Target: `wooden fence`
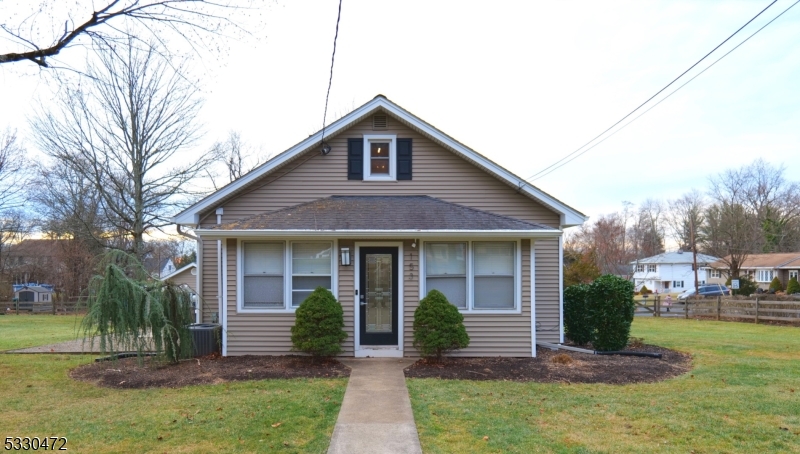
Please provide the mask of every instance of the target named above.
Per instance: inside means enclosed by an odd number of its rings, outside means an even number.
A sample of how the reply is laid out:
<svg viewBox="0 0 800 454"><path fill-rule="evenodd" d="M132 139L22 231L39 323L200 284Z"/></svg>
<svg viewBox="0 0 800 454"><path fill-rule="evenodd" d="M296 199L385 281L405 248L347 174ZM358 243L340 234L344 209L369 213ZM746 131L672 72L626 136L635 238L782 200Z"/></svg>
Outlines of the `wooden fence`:
<svg viewBox="0 0 800 454"><path fill-rule="evenodd" d="M757 323L761 321L772 321L800 323L800 300L790 300L780 301L757 298L751 300L745 299L736 299L720 296L716 297L696 298L691 299L686 302L673 300L672 305L666 306L661 296L655 296L649 305L647 301L636 301L637 308L650 313L655 317L667 316L689 318L695 316L711 317L717 320L724 318L751 320ZM668 307L671 311L667 312Z"/></svg>
<svg viewBox="0 0 800 454"><path fill-rule="evenodd" d="M757 324L760 320L767 321L795 322L800 324L800 301L779 301L757 298L753 300L730 299L723 297L708 299L690 300L689 307L691 315L704 316L711 316L719 320L723 317L746 320L752 320Z"/></svg>

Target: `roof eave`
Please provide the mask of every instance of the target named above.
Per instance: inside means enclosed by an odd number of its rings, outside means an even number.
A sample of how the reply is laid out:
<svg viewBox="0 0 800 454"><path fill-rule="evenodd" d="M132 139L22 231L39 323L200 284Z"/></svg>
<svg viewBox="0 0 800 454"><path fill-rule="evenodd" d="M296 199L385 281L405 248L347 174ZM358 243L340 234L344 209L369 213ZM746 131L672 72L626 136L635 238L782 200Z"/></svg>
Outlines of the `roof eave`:
<svg viewBox="0 0 800 454"><path fill-rule="evenodd" d="M360 238L472 238L549 238L562 236L563 230L418 230L414 229L394 230L272 230L268 229L244 230L196 229L194 233L204 238L226 238L237 237L242 238L265 237L277 237L281 238L302 237Z"/></svg>

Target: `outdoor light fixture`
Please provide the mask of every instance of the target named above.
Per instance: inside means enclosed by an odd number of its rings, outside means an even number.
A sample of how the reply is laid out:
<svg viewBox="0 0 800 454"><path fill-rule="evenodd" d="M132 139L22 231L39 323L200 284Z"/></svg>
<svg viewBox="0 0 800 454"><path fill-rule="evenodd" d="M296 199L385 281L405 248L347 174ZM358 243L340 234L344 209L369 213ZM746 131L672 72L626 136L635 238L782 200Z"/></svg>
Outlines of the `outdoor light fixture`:
<svg viewBox="0 0 800 454"><path fill-rule="evenodd" d="M341 264L344 266L350 266L351 262L350 261L350 249L348 248L341 248Z"/></svg>
<svg viewBox="0 0 800 454"><path fill-rule="evenodd" d="M331 149L330 145L324 142L323 141L321 151L323 155L327 155L330 153Z"/></svg>

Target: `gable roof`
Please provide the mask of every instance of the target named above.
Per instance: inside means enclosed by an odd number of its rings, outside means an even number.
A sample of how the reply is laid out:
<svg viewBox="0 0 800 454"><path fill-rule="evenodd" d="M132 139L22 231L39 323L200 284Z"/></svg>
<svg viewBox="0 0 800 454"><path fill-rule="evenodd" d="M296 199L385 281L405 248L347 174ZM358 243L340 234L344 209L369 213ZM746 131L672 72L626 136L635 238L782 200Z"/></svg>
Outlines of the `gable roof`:
<svg viewBox="0 0 800 454"><path fill-rule="evenodd" d="M409 125L440 145L486 171L497 178L516 188L523 194L537 201L560 215L560 225L564 227L582 224L586 219L585 215L544 192L485 157L442 132L381 95L378 95L370 101L326 127L326 138L330 138L345 130L354 124L379 110L383 110ZM323 132L319 131L240 178L206 197L173 217L175 224L193 226L199 224L199 214L216 207L272 171L312 148L320 146Z"/></svg>
<svg viewBox="0 0 800 454"><path fill-rule="evenodd" d="M684 252L678 251L676 252L667 252L650 257L632 261L631 264L693 264L693 254L690 252ZM697 261L699 266L705 266L705 264L710 264L719 260L718 257L697 253Z"/></svg>
<svg viewBox="0 0 800 454"><path fill-rule="evenodd" d="M766 268L781 268L800 267L800 252L795 252L791 253L780 253L752 254L748 255L740 266L741 269ZM713 268L718 268L727 269L728 265L722 260L709 265ZM729 256L725 258L729 261Z"/></svg>
<svg viewBox="0 0 800 454"><path fill-rule="evenodd" d="M193 262L185 266L180 268L169 274L160 278L163 282L174 277L183 272L192 268L196 268L197 264Z"/></svg>
<svg viewBox="0 0 800 454"><path fill-rule="evenodd" d="M558 230L544 225L512 218L448 202L428 196L331 196L221 225L209 227L208 230L254 230L335 231L339 232L372 230L391 231L401 230L410 231L545 231L558 232Z"/></svg>

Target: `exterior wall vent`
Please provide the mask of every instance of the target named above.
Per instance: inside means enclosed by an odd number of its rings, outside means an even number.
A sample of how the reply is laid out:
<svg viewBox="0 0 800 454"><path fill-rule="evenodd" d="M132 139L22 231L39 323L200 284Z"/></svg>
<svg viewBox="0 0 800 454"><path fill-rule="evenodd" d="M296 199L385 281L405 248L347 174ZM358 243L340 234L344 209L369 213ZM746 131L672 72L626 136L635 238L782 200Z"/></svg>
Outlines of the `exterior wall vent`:
<svg viewBox="0 0 800 454"><path fill-rule="evenodd" d="M386 129L387 127L388 120L387 115L374 115L372 119L373 121L373 129L376 130L382 129Z"/></svg>

